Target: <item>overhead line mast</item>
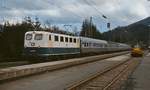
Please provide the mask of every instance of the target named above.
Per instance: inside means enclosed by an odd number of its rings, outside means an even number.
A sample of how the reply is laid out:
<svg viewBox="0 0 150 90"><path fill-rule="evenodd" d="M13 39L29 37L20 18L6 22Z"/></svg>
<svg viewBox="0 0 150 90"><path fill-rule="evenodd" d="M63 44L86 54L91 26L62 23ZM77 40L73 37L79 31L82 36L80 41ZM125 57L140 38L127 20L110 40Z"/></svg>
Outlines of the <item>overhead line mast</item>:
<svg viewBox="0 0 150 90"><path fill-rule="evenodd" d="M97 7L90 4L88 0L84 0L86 4L87 4L92 7L92 8L96 10L100 17L102 17L107 20L107 27L109 31L111 30L110 26L110 22L107 16L106 16L101 12L99 11ZM90 2L96 5L96 3L95 2L91 0Z"/></svg>

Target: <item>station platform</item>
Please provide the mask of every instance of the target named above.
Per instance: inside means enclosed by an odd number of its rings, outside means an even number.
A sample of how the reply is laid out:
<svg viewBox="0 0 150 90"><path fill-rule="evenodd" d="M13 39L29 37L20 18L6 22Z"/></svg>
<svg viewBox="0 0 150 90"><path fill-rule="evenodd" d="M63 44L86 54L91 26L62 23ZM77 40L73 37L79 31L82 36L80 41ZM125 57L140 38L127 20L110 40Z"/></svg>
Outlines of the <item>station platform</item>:
<svg viewBox="0 0 150 90"><path fill-rule="evenodd" d="M141 59L141 63L139 65L131 75L128 80L125 86L126 87L122 89L125 90L150 90L150 53L148 54Z"/></svg>
<svg viewBox="0 0 150 90"><path fill-rule="evenodd" d="M98 72L101 72L108 68L119 64L131 58L129 54L125 54L125 55L118 56L104 59L102 60L98 60L94 62L86 63L79 65L75 65L67 68L63 68L56 70L52 71L48 71L40 74L28 76L29 77L24 77L14 80L2 83L0 83L0 90L64 90L68 87L72 85L74 83L79 81L84 80L92 76ZM84 59L87 60L89 59Z"/></svg>

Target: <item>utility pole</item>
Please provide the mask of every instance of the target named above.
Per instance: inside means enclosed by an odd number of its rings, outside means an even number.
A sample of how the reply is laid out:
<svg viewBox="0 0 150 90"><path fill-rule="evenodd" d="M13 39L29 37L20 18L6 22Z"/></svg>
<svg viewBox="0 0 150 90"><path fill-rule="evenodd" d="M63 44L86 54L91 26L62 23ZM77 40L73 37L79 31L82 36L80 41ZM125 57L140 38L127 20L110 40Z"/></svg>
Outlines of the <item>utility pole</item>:
<svg viewBox="0 0 150 90"><path fill-rule="evenodd" d="M110 22L108 22L107 25L108 30L111 31L110 24Z"/></svg>
<svg viewBox="0 0 150 90"><path fill-rule="evenodd" d="M150 51L150 30L148 30L148 48Z"/></svg>
<svg viewBox="0 0 150 90"><path fill-rule="evenodd" d="M90 17L90 26L89 33L89 37L92 37L93 33L92 26L92 17Z"/></svg>
<svg viewBox="0 0 150 90"><path fill-rule="evenodd" d="M77 30L78 29L77 26L73 26L75 27L72 29L75 36L79 36L79 34Z"/></svg>
<svg viewBox="0 0 150 90"><path fill-rule="evenodd" d="M111 30L110 26L110 22L108 20L107 25L108 31L110 31L110 35L112 33ZM111 35L109 38L109 41L111 41ZM112 41L113 39L113 33L112 35Z"/></svg>

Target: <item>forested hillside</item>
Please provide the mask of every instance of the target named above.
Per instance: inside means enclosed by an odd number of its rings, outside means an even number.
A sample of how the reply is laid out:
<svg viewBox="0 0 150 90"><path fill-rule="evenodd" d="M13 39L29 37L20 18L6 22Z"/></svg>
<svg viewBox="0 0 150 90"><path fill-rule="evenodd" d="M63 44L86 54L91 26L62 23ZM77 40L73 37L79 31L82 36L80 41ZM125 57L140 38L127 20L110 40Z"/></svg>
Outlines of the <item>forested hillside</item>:
<svg viewBox="0 0 150 90"><path fill-rule="evenodd" d="M138 22L132 24L127 26L122 27L118 27L110 31L103 33L102 38L103 36L103 39L112 41L119 42L127 43L133 45L137 44L138 43L142 45L148 45L150 36L150 25L149 27L150 23L150 17L148 18L147 18Z"/></svg>

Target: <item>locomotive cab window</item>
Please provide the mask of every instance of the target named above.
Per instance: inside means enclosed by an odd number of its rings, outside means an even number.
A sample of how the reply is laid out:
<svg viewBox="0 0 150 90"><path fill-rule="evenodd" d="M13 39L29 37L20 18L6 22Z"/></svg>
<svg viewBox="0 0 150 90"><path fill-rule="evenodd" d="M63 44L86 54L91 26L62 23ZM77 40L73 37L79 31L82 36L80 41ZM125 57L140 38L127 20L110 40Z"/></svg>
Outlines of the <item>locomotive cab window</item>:
<svg viewBox="0 0 150 90"><path fill-rule="evenodd" d="M62 42L64 42L64 37L62 35L60 38L61 43Z"/></svg>
<svg viewBox="0 0 150 90"><path fill-rule="evenodd" d="M31 40L32 38L32 34L27 34L26 36L26 40Z"/></svg>
<svg viewBox="0 0 150 90"><path fill-rule="evenodd" d="M58 36L56 36L54 37L55 41L59 41L59 40Z"/></svg>
<svg viewBox="0 0 150 90"><path fill-rule="evenodd" d="M43 34L35 34L35 35L34 39L37 40L42 40L43 36Z"/></svg>

